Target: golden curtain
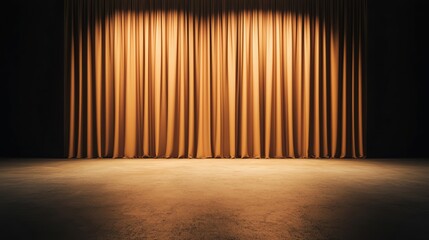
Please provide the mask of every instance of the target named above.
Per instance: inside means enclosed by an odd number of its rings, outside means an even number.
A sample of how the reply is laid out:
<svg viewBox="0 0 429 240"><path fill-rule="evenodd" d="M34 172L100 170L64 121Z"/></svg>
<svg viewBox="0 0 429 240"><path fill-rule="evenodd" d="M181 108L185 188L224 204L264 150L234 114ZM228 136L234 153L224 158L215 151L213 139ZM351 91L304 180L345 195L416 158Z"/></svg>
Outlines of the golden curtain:
<svg viewBox="0 0 429 240"><path fill-rule="evenodd" d="M65 65L68 142L68 157L243 157L299 157L304 158L365 157L365 73L366 1L350 0L268 0L205 1L201 0L67 0L65 6Z"/></svg>

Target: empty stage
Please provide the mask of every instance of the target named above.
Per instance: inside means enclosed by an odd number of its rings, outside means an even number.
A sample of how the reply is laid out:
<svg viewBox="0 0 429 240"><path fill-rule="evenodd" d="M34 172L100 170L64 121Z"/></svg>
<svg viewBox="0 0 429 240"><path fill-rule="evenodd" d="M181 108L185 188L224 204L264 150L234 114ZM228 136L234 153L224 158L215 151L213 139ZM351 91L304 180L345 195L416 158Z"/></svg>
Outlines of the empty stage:
<svg viewBox="0 0 429 240"><path fill-rule="evenodd" d="M4 159L0 163L0 222L1 234L12 238L101 239L135 238L162 239L365 239L396 238L401 239L426 238L429 233L429 162L408 160L370 160L246 159L138 159L48 160L37 159L29 160Z"/></svg>

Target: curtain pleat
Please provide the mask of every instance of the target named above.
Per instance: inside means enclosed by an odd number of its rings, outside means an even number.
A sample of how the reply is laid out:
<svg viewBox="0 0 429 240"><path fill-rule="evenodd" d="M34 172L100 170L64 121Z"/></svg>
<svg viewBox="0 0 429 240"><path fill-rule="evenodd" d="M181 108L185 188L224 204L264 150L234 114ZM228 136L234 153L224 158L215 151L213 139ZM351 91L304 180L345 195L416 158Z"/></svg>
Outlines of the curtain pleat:
<svg viewBox="0 0 429 240"><path fill-rule="evenodd" d="M301 0L235 0L231 1L167 0L65 0L65 63L68 154L70 158L119 157L181 157L204 158L211 157L234 158L238 157L265 158L365 158L365 122L366 1L323 0L319 1Z"/></svg>

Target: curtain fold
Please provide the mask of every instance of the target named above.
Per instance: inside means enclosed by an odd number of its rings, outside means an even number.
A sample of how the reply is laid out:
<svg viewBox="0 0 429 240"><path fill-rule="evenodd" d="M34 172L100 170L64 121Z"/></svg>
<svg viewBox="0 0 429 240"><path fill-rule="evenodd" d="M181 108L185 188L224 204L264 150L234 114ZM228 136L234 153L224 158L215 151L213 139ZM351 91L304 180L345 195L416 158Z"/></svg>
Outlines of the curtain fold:
<svg viewBox="0 0 429 240"><path fill-rule="evenodd" d="M366 65L366 1L322 0L318 1L300 0L203 1L199 0L65 0L65 65L68 153L69 158L120 157L193 157L197 158L216 157L232 158L239 157L266 158L365 158Z"/></svg>

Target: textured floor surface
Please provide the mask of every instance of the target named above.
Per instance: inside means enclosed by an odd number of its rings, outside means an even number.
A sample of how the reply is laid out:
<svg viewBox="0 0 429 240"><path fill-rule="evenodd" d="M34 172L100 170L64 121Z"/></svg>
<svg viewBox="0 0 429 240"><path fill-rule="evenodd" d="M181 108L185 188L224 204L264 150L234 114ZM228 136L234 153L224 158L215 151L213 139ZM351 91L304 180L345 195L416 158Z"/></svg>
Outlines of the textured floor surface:
<svg viewBox="0 0 429 240"><path fill-rule="evenodd" d="M0 239L228 239L429 239L429 162L408 160L297 160L207 159L203 160L173 159L41 160L18 160L4 159L0 163Z"/></svg>

